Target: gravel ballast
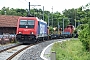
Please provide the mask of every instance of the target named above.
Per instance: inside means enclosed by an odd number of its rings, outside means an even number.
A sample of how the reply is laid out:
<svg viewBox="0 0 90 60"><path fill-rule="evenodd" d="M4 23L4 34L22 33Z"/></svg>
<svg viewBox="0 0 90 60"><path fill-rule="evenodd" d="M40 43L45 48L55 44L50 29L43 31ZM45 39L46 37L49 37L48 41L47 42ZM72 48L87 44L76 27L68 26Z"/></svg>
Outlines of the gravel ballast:
<svg viewBox="0 0 90 60"><path fill-rule="evenodd" d="M29 49L21 55L18 59L19 60L43 60L40 56L41 53L45 47L54 42L64 40L62 39L57 39L55 40L47 41L40 43L36 45L30 49Z"/></svg>

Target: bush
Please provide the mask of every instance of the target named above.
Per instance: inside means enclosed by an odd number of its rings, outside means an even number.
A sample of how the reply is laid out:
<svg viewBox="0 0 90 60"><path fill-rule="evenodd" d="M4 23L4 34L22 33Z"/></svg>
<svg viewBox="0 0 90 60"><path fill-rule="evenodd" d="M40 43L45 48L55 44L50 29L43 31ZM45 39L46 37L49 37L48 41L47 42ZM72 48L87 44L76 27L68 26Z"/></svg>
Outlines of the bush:
<svg viewBox="0 0 90 60"><path fill-rule="evenodd" d="M79 33L79 38L81 42L82 42L86 49L86 50L90 51L90 34L89 29L90 29L88 24L85 24L81 26L82 29Z"/></svg>

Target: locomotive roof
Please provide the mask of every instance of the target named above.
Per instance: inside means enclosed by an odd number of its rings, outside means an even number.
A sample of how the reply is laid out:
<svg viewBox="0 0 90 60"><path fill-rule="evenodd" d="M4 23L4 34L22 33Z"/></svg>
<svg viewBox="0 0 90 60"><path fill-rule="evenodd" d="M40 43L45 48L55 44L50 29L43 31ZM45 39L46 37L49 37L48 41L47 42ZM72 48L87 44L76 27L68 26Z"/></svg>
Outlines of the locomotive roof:
<svg viewBox="0 0 90 60"><path fill-rule="evenodd" d="M38 18L39 17L28 17L31 18L35 18L39 21L47 24L47 22L43 20ZM22 18L29 18L27 17L19 17Z"/></svg>

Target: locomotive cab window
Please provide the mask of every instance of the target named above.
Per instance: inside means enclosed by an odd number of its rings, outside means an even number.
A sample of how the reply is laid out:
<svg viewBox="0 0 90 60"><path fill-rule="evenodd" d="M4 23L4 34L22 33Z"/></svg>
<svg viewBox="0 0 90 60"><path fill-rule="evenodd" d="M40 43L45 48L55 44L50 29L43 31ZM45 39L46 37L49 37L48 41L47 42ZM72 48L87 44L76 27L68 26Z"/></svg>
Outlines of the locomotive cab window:
<svg viewBox="0 0 90 60"><path fill-rule="evenodd" d="M19 27L22 28L34 28L35 22L34 20L20 20L20 22Z"/></svg>

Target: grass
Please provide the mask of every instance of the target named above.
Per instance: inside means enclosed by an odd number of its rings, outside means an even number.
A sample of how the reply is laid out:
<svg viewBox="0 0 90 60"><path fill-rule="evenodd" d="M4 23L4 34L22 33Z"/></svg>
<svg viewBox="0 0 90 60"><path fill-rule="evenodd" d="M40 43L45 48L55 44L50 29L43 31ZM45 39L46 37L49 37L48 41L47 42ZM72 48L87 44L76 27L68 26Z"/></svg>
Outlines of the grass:
<svg viewBox="0 0 90 60"><path fill-rule="evenodd" d="M56 60L89 60L90 58L90 52L87 52L84 48L82 44L79 40L73 40L73 39L69 41L57 42L55 43L52 48L51 51L55 51L56 53Z"/></svg>

